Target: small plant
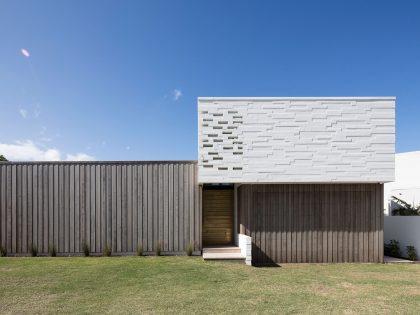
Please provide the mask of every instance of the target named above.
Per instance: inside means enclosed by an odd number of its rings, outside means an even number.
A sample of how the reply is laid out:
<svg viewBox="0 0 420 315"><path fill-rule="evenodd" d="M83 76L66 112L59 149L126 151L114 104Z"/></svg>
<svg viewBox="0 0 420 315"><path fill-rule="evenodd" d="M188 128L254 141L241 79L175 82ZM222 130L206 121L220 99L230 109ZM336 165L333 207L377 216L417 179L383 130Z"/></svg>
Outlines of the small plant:
<svg viewBox="0 0 420 315"><path fill-rule="evenodd" d="M406 246L407 254L409 259L413 261L416 260L417 260L417 255L416 250L414 246Z"/></svg>
<svg viewBox="0 0 420 315"><path fill-rule="evenodd" d="M139 243L137 246L136 250L137 252L137 256L143 256L144 251L142 243Z"/></svg>
<svg viewBox="0 0 420 315"><path fill-rule="evenodd" d="M56 257L56 253L57 254L55 245L52 243L50 244L49 245L49 249L48 247L49 255L49 256L54 257Z"/></svg>
<svg viewBox="0 0 420 315"><path fill-rule="evenodd" d="M111 256L112 252L111 246L110 246L107 244L105 244L103 250L103 255L105 256L109 256L107 257Z"/></svg>
<svg viewBox="0 0 420 315"><path fill-rule="evenodd" d="M7 252L5 248L0 244L0 257L5 257L7 256Z"/></svg>
<svg viewBox="0 0 420 315"><path fill-rule="evenodd" d="M385 249L384 247L385 254L394 257L401 257L399 242L395 240L389 240L391 241L387 244L385 244Z"/></svg>
<svg viewBox="0 0 420 315"><path fill-rule="evenodd" d="M38 250L36 245L32 244L30 244L29 247L29 251L32 257L36 257L38 254Z"/></svg>
<svg viewBox="0 0 420 315"><path fill-rule="evenodd" d="M82 250L84 254L84 256L88 257L90 254L90 248L89 246L85 241L82 245Z"/></svg>
<svg viewBox="0 0 420 315"><path fill-rule="evenodd" d="M194 247L195 243L196 242L190 241L188 245L186 247L185 251L187 255L188 256L192 256L193 251L195 246Z"/></svg>
<svg viewBox="0 0 420 315"><path fill-rule="evenodd" d="M155 254L156 256L160 256L161 255L162 247L162 243L161 241L157 241L155 247Z"/></svg>

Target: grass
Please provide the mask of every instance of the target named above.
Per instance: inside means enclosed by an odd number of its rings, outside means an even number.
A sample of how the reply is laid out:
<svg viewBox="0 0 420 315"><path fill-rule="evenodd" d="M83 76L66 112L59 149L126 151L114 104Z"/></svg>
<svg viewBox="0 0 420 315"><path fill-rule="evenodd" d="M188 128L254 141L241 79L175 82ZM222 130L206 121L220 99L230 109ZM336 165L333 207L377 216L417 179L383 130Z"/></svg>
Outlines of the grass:
<svg viewBox="0 0 420 315"><path fill-rule="evenodd" d="M420 308L420 264L338 264L334 265L298 264L285 265L279 268L256 268L234 263L212 262L203 262L200 257L124 257L16 258L10 257L0 258L0 314L53 313L118 313L276 313L300 313L323 314L327 313L416 314Z"/></svg>

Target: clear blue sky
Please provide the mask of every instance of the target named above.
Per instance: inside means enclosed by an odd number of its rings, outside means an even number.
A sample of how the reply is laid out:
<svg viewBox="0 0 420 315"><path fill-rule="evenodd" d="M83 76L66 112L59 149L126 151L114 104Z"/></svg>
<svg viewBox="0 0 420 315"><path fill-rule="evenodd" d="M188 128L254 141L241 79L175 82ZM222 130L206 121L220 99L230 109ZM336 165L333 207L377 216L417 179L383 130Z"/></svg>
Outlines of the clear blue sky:
<svg viewBox="0 0 420 315"><path fill-rule="evenodd" d="M22 152L30 157L72 158L81 152L100 160L197 159L197 127L196 98L202 96L397 96L397 152L420 150L420 1L164 1L15 1L0 1L0 147L14 156ZM22 49L30 54L25 56Z"/></svg>

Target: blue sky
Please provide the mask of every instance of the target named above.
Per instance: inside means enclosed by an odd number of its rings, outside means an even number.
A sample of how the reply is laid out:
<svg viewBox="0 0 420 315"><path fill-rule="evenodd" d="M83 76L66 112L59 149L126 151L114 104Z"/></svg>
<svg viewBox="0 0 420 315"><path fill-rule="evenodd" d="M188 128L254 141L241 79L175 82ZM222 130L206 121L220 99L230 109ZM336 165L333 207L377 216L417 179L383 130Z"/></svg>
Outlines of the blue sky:
<svg viewBox="0 0 420 315"><path fill-rule="evenodd" d="M8 152L11 159L83 159L114 160L197 159L197 127L196 98L202 96L397 96L397 152L420 150L420 1L94 1L42 1L0 1L0 150ZM29 58L21 52L26 48Z"/></svg>

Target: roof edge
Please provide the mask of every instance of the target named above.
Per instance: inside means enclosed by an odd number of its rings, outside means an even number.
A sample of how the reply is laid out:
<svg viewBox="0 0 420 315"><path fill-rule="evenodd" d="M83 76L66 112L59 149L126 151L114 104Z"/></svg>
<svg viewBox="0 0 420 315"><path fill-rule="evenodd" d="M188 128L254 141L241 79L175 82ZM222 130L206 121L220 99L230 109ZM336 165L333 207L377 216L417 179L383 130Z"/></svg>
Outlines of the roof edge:
<svg viewBox="0 0 420 315"><path fill-rule="evenodd" d="M344 97L340 96L329 96L325 97L198 97L198 101L242 101L246 100L253 101L289 100L390 100L395 101L397 97L393 96L353 96L355 97L347 96Z"/></svg>

